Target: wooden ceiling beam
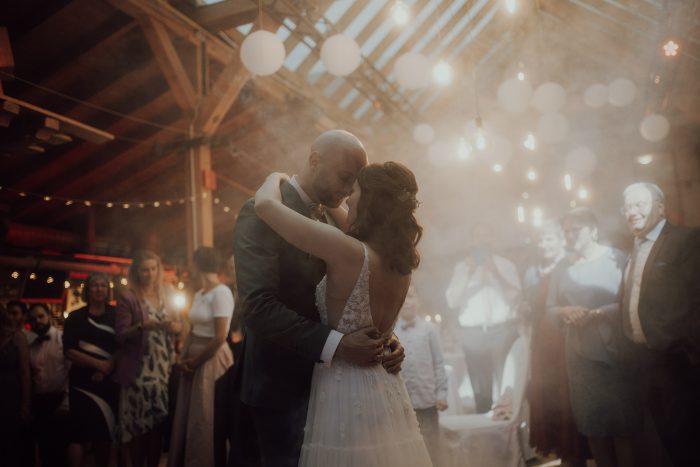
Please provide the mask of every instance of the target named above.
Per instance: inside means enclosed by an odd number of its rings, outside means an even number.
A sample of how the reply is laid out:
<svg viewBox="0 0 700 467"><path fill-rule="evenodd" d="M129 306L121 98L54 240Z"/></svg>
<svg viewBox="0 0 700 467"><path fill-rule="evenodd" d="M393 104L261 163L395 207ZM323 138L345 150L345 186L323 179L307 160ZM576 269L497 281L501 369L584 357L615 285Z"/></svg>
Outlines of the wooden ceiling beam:
<svg viewBox="0 0 700 467"><path fill-rule="evenodd" d="M84 53L79 56L72 59L70 65L66 65L50 75L47 80L41 80L40 84L47 88L59 91L65 91L68 86L73 82L90 74L91 68L95 67L104 62L105 56L105 50L113 50L116 44L130 34L134 34L137 30L135 23L129 23L119 28L103 40L95 44ZM23 100L31 102L38 102L42 100L47 96L47 92L37 88L31 88L19 94Z"/></svg>
<svg viewBox="0 0 700 467"><path fill-rule="evenodd" d="M65 152L49 161L40 168L17 182L16 186L28 191L35 190L47 184L60 178L60 174L66 174L76 170L84 160L103 154L108 150L110 146L82 144ZM165 92L132 114L135 118L144 119L155 119L172 101L171 97ZM125 119L117 121L114 125L107 128L109 132L118 136L127 134L142 125L137 122Z"/></svg>
<svg viewBox="0 0 700 467"><path fill-rule="evenodd" d="M201 6L195 7L191 9L190 16L194 21L210 31L217 32L236 27L252 22L258 17L258 3L250 0L227 0L213 5Z"/></svg>
<svg viewBox="0 0 700 467"><path fill-rule="evenodd" d="M202 41L206 42L208 53L216 60L222 63L228 63L232 55L238 53L238 46L234 46L225 42L221 38L205 29L195 21L166 2L153 0L106 0L116 8L135 18L145 15L159 21L177 35L198 46Z"/></svg>
<svg viewBox="0 0 700 467"><path fill-rule="evenodd" d="M143 165L143 155L152 151L156 143L161 142L172 135L172 131L160 130L141 143L133 146L101 165L90 170L78 177L73 178L71 182L65 185L51 195L58 197L68 198L85 196L97 187L103 187L108 188L112 180L121 177L131 177L135 166ZM24 219L45 213L47 209L44 203L38 202L31 205L19 213L19 218ZM176 127L187 123L187 119L181 118L170 125Z"/></svg>
<svg viewBox="0 0 700 467"><path fill-rule="evenodd" d="M239 54L235 54L224 68L215 82L212 87L209 94L200 102L197 116L195 119L194 126L196 133L209 136L214 134L231 107L244 86L250 78L250 74L244 67L241 62Z"/></svg>
<svg viewBox="0 0 700 467"><path fill-rule="evenodd" d="M140 16L138 20L155 58L180 108L187 113L192 113L196 105L197 97L195 91L167 30L161 23L147 16Z"/></svg>

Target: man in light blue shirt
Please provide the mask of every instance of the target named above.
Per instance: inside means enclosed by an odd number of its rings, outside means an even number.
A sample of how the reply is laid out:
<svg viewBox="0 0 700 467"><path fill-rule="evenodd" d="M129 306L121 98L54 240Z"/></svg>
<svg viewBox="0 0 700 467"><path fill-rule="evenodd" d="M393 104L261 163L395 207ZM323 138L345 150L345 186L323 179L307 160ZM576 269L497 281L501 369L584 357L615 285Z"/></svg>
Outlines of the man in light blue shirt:
<svg viewBox="0 0 700 467"><path fill-rule="evenodd" d="M436 327L417 315L422 305L414 287L410 286L395 329L395 333L404 346L405 352L402 374L418 420L420 428L431 458L434 465L440 465L439 459L440 455L440 435L438 417L438 412L448 409L447 398L448 381L438 334Z"/></svg>

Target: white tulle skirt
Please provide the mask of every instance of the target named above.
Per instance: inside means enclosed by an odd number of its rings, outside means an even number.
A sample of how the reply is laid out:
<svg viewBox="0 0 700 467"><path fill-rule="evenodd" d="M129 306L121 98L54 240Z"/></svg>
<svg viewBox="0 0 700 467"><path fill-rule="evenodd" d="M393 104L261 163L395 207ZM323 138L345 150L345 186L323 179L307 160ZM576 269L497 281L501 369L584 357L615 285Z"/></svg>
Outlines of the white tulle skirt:
<svg viewBox="0 0 700 467"><path fill-rule="evenodd" d="M432 465L401 375L390 375L379 365L372 367L354 367L341 362L334 362L331 368L317 364L314 370L303 446L299 465L303 467L361 467L397 465L401 466L424 467Z"/></svg>

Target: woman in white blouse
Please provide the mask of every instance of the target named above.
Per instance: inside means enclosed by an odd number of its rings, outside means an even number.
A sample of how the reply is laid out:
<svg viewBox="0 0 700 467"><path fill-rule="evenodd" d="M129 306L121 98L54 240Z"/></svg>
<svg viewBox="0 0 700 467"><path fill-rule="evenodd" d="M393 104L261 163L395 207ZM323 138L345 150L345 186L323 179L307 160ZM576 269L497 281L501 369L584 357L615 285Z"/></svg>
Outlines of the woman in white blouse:
<svg viewBox="0 0 700 467"><path fill-rule="evenodd" d="M168 461L168 467L191 466L207 466L214 465L214 386L216 381L233 363L233 356L226 342L226 338L234 307L234 300L230 289L219 281L218 275L221 259L219 252L212 247L200 247L194 253L193 259L196 271L200 281L201 289L196 292L189 315L191 329L181 356L180 365L182 372L178 390L177 402Z"/></svg>

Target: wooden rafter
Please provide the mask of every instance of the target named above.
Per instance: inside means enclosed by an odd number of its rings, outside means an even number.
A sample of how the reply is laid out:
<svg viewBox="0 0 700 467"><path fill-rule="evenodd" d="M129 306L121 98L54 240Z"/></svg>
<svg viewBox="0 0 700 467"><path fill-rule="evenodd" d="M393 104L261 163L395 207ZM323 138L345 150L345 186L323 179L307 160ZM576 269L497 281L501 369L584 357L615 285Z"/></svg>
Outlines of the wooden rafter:
<svg viewBox="0 0 700 467"><path fill-rule="evenodd" d="M149 44L164 76L169 85L177 103L183 111L190 113L194 110L196 104L197 98L196 94L176 49L173 44L166 28L159 22L147 16L140 16L138 20Z"/></svg>

